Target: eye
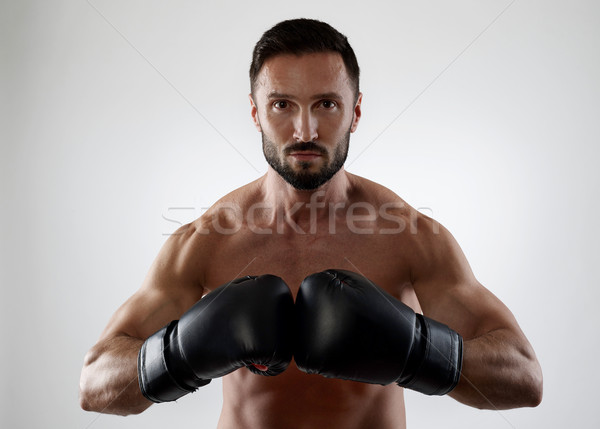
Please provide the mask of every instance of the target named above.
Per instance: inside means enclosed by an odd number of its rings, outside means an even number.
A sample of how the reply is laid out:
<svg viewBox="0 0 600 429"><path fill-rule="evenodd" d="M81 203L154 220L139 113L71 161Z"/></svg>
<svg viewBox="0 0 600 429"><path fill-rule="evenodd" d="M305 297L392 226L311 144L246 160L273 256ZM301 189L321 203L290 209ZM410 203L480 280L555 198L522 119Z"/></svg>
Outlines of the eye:
<svg viewBox="0 0 600 429"><path fill-rule="evenodd" d="M335 102L331 100L323 100L321 103L322 107L329 110L330 109L332 109L337 106L336 102Z"/></svg>
<svg viewBox="0 0 600 429"><path fill-rule="evenodd" d="M285 109L289 107L289 103L286 101L282 100L278 100L273 103L273 106L277 109Z"/></svg>

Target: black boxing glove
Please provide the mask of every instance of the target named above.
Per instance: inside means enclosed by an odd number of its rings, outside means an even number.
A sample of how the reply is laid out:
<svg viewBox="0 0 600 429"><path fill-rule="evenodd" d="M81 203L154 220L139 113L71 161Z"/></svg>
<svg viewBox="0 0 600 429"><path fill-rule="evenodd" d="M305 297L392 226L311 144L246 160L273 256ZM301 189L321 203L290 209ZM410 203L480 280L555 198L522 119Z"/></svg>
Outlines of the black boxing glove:
<svg viewBox="0 0 600 429"><path fill-rule="evenodd" d="M293 345L293 318L294 306L293 297L289 288L281 278L270 274L257 277L249 276L235 280L212 291L196 303L177 321L172 322L151 336L143 343L138 356L138 376L141 392L148 399L154 402L172 401L209 383L211 379L219 377L245 366L253 372L262 375L276 375L284 371L291 361ZM268 367L265 371L258 370L254 364Z"/></svg>
<svg viewBox="0 0 600 429"><path fill-rule="evenodd" d="M385 385L395 382L402 386L430 395L443 395L450 392L458 383L462 364L462 336L445 325L419 314L359 274L342 270L327 270L307 277L302 283L296 299L296 316L297 334L294 357L299 368L306 373L316 373L328 377Z"/></svg>

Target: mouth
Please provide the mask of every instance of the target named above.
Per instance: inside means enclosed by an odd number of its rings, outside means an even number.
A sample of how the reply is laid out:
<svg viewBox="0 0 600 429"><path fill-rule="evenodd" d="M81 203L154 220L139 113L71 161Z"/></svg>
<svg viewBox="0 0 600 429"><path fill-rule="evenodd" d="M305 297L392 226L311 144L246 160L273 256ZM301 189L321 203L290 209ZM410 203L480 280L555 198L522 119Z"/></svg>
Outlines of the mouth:
<svg viewBox="0 0 600 429"><path fill-rule="evenodd" d="M297 160L298 161L309 161L314 160L322 156L323 155L319 152L309 151L295 151L290 153L290 156Z"/></svg>
<svg viewBox="0 0 600 429"><path fill-rule="evenodd" d="M289 147L284 151L288 156L292 157L295 161L300 162L308 162L313 161L326 155L326 151L314 142L304 142L302 143L297 143Z"/></svg>

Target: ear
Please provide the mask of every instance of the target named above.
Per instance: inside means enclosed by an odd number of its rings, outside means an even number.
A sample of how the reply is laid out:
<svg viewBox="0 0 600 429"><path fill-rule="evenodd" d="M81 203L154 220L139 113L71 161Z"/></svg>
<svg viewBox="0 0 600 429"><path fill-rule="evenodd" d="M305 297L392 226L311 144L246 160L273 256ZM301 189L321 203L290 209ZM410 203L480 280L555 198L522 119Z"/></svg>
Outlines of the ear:
<svg viewBox="0 0 600 429"><path fill-rule="evenodd" d="M359 92L358 98L354 108L354 114L352 123L350 131L352 132L352 133L356 131L359 122L361 117L361 110L362 96L363 94Z"/></svg>
<svg viewBox="0 0 600 429"><path fill-rule="evenodd" d="M259 132L262 132L262 130L258 116L258 111L253 99L252 94L248 95L251 105L251 116L256 128Z"/></svg>

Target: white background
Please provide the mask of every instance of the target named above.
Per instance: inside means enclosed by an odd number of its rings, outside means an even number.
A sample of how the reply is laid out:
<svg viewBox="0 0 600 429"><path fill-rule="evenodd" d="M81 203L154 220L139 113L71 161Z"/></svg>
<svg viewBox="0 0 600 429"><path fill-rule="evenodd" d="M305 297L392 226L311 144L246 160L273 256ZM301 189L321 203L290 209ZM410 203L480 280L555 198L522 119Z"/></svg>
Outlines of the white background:
<svg viewBox="0 0 600 429"><path fill-rule="evenodd" d="M3 1L0 12L1 83L0 92L1 285L0 426L7 428L114 428L215 427L221 405L220 380L176 403L155 405L141 415L124 418L83 412L78 407L78 381L83 358L115 309L136 290L169 231L201 214L215 199L266 172L259 135L250 122L247 73L252 47L265 29L286 18L308 17L326 20L348 36L362 66L363 119L351 142L348 170L383 184L446 225L461 244L479 280L510 306L537 353L545 375L544 401L538 408L497 412L471 409L447 397L433 398L406 392L409 428L599 428L597 407L598 361L599 184L598 159L600 95L600 5L593 1L369 1L237 2L92 0L93 8L86 0L33 1Z"/></svg>

